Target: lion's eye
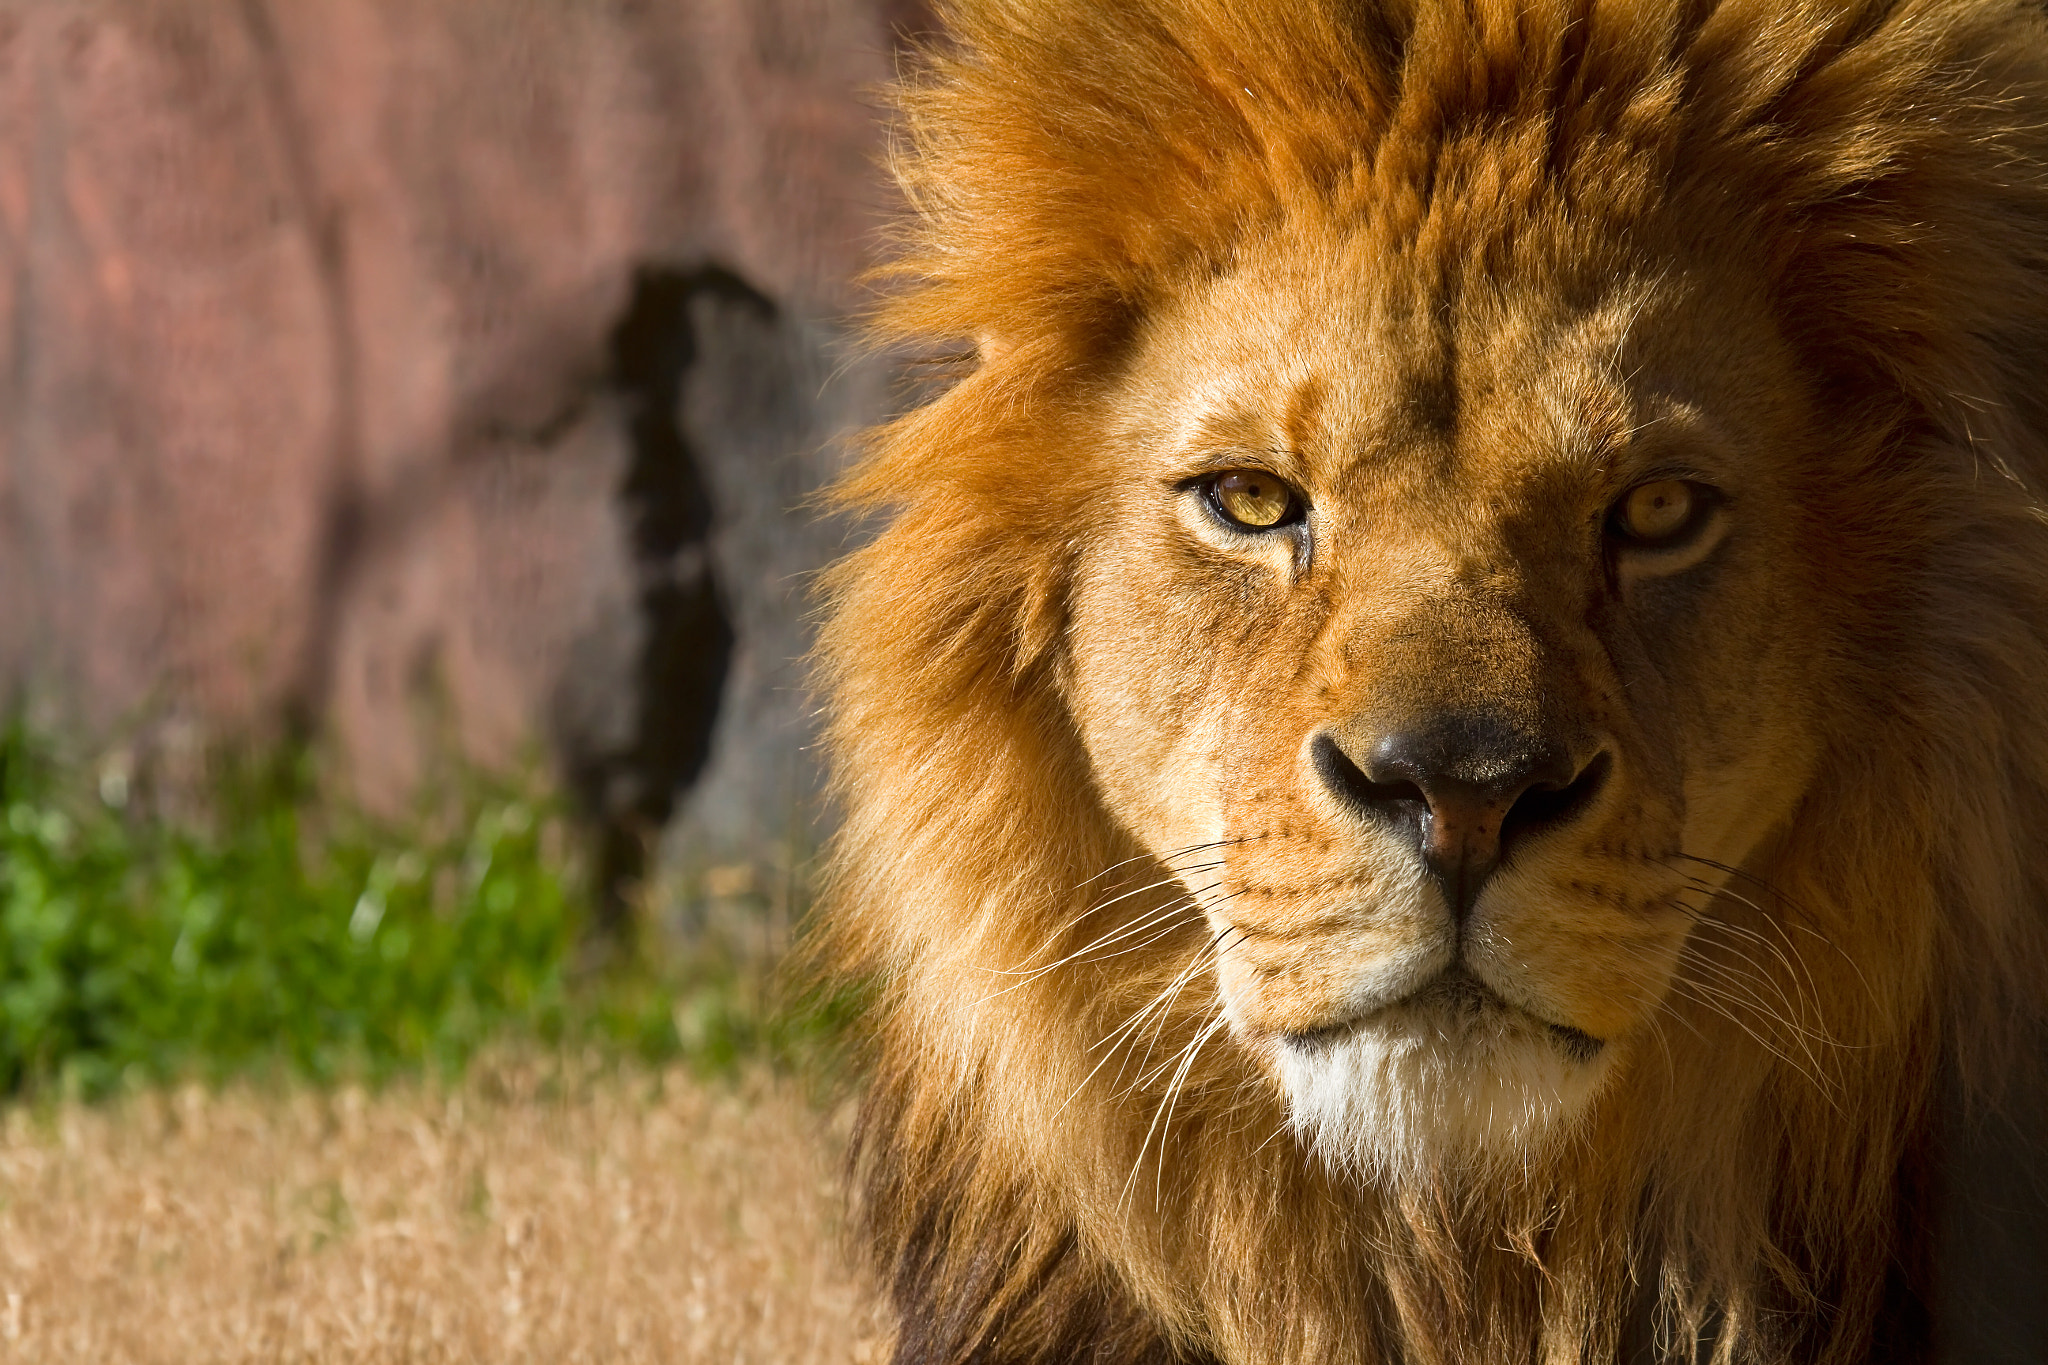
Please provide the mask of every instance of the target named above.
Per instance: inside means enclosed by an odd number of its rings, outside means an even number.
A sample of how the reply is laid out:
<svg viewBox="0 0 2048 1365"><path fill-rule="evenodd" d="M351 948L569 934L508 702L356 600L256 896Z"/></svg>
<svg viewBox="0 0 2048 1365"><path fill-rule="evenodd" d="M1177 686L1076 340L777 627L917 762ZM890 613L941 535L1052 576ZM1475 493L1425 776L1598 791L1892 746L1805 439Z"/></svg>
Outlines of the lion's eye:
<svg viewBox="0 0 2048 1365"><path fill-rule="evenodd" d="M1253 470L1233 470L1214 477L1208 483L1209 499L1223 519L1241 528L1255 530L1273 529L1299 519L1301 512L1299 500L1287 484L1270 474Z"/></svg>
<svg viewBox="0 0 2048 1365"><path fill-rule="evenodd" d="M1613 529L1621 540L1641 548L1663 548L1677 543L1695 529L1709 506L1710 491L1689 481L1676 479L1661 479L1639 485L1627 492L1613 511Z"/></svg>

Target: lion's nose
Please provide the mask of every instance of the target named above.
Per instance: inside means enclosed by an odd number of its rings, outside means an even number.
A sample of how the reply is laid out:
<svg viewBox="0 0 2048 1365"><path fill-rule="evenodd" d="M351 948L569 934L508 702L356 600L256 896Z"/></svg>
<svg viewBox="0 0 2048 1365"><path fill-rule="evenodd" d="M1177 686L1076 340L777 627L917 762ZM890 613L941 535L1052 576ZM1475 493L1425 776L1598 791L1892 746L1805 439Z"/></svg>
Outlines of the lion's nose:
<svg viewBox="0 0 2048 1365"><path fill-rule="evenodd" d="M1409 833L1452 910L1461 921L1468 914L1484 882L1523 841L1568 821L1590 803L1610 767L1604 751L1581 765L1563 747L1482 717L1454 716L1379 737L1357 759L1332 733L1314 740L1314 763L1320 779L1345 805L1369 817L1393 823Z"/></svg>

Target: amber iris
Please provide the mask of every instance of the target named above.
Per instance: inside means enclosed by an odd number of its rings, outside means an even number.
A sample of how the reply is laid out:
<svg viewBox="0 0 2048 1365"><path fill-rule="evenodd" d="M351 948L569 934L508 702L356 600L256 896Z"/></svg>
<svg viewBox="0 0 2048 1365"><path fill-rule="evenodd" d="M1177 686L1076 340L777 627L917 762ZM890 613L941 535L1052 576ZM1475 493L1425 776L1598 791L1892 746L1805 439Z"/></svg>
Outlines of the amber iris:
<svg viewBox="0 0 2048 1365"><path fill-rule="evenodd" d="M1684 480L1666 479L1642 484L1626 493L1618 511L1619 529L1631 540L1645 544L1654 544L1672 539L1687 529L1694 520L1698 498L1692 485Z"/></svg>
<svg viewBox="0 0 2048 1365"><path fill-rule="evenodd" d="M1239 470L1225 473L1215 478L1211 485L1213 501L1228 520L1250 529L1270 529L1287 520L1294 506L1294 497L1287 485L1273 476L1261 471Z"/></svg>

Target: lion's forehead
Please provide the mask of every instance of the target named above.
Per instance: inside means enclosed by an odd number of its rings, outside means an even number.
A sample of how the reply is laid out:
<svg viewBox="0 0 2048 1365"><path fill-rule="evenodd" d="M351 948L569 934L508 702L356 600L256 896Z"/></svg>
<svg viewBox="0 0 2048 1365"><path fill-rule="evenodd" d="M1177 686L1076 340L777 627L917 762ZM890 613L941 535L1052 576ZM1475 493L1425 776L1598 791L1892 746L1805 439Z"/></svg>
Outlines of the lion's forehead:
<svg viewBox="0 0 2048 1365"><path fill-rule="evenodd" d="M1147 332L1123 400L1135 420L1137 457L1167 464L1241 454L1296 478L1330 500L1333 515L1354 509L1388 530L1404 517L1437 532L1509 524L1535 517L1577 519L1653 453L1687 445L1723 444L1712 411L1730 405L1698 400L1697 366L1657 363L1684 343L1663 318L1691 302L1682 287L1620 283L1593 300L1567 307L1538 283L1498 283L1423 303L1368 275L1326 273L1305 289L1298 264L1246 268L1208 281L1160 310ZM1688 377L1682 385L1665 379L1674 368Z"/></svg>

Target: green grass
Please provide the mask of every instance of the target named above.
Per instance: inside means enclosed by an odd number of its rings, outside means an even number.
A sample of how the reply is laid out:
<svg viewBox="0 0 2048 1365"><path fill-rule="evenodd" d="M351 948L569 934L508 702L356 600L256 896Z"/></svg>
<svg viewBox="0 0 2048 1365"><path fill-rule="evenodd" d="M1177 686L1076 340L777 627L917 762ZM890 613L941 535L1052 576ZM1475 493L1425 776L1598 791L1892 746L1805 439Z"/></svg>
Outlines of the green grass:
<svg viewBox="0 0 2048 1365"><path fill-rule="evenodd" d="M836 1028L833 1010L779 1016L767 1006L759 982L716 951L612 953L610 966L579 970L590 909L562 813L547 803L480 782L412 830L384 826L319 804L304 760L222 765L204 825L141 816L78 788L48 750L16 728L0 739L0 1094L50 1087L90 1095L139 1084L284 1069L323 1082L427 1070L456 1074L483 1048L505 1043L574 1048L658 1062L680 1058L708 1071L728 1070L756 1057L790 1061Z"/></svg>

